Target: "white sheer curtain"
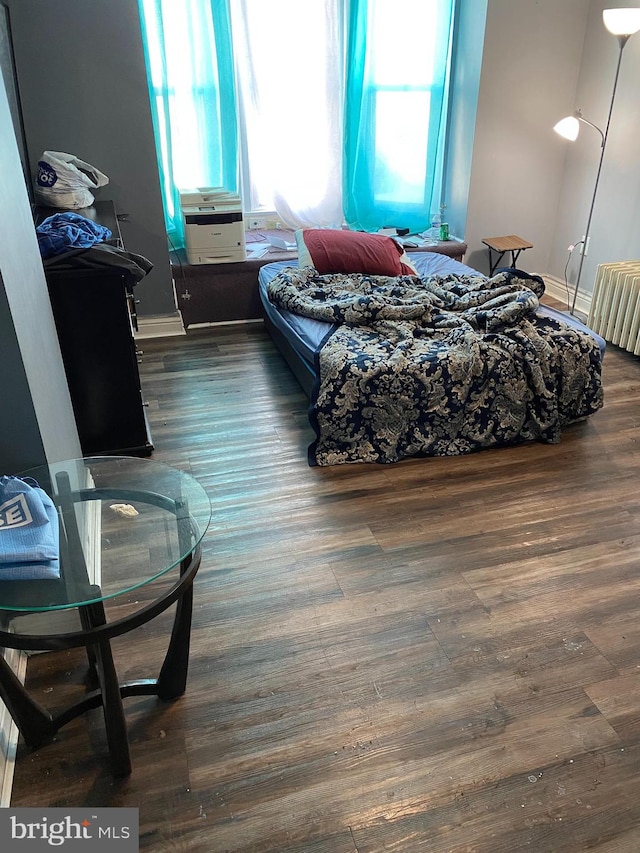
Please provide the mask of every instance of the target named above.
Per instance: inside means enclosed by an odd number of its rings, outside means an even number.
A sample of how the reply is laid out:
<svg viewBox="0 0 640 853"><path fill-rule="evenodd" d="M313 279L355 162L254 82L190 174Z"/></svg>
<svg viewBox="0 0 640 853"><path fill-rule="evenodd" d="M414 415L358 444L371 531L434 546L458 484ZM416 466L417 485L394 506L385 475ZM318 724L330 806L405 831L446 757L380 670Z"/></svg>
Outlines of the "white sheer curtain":
<svg viewBox="0 0 640 853"><path fill-rule="evenodd" d="M342 129L344 53L343 40L343 0L230 0L239 112L242 194L246 210L274 210L288 226L297 228L315 225L339 226L343 220L342 191Z"/></svg>

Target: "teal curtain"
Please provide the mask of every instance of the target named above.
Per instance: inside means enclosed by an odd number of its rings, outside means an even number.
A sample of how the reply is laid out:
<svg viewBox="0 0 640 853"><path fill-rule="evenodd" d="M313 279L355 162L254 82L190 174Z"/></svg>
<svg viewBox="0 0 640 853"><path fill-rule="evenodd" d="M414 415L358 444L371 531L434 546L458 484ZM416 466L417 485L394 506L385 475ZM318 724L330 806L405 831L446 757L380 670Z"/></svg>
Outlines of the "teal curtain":
<svg viewBox="0 0 640 853"><path fill-rule="evenodd" d="M179 199L179 189L193 187L219 187L238 192L238 132L229 0L139 0L139 6L155 137L167 231L170 242L176 248L185 246Z"/></svg>
<svg viewBox="0 0 640 853"><path fill-rule="evenodd" d="M346 63L343 180L344 213L347 224L354 229L374 231L382 227L405 227L416 233L429 227L431 212L439 210L441 203L439 182L445 125L446 95L450 47L453 0L406 0L400 5L389 0L350 0L348 7L348 37Z"/></svg>

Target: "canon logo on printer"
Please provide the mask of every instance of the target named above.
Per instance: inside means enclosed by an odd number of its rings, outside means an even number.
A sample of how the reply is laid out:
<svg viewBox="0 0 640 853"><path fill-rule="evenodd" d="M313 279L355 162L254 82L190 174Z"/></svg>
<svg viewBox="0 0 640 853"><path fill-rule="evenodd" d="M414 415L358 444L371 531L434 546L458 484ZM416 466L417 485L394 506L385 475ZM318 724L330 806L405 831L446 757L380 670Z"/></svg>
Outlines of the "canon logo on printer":
<svg viewBox="0 0 640 853"><path fill-rule="evenodd" d="M58 178L56 171L47 163L43 161L38 161L38 171L37 182L39 186L51 187L57 182Z"/></svg>

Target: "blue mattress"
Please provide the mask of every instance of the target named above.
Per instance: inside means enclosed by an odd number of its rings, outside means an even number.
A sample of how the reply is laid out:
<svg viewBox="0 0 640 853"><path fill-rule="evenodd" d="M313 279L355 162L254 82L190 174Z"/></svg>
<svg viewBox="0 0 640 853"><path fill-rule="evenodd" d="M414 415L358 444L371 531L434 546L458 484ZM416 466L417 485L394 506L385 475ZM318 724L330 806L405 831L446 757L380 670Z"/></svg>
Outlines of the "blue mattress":
<svg viewBox="0 0 640 853"><path fill-rule="evenodd" d="M259 271L259 291L265 314L271 322L286 338L291 346L312 368L314 364L314 354L317 350L332 327L331 324L303 317L278 308L268 300L267 289L268 282L284 268L298 265L296 259L290 261L276 262L265 265ZM439 274L478 274L478 271L447 256L433 252L407 253L421 277ZM538 311L541 315L560 320L570 326L588 333L597 341L601 354L604 355L606 341L572 316L545 305L540 305Z"/></svg>

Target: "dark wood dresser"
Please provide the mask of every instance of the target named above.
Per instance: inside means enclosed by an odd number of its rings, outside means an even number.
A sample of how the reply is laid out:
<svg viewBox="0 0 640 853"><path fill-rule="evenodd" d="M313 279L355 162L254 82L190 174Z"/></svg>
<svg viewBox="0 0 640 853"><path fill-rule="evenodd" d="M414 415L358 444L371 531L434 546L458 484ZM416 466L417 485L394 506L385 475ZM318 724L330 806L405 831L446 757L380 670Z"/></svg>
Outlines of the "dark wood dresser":
<svg viewBox="0 0 640 853"><path fill-rule="evenodd" d="M45 267L45 274L83 455L149 455L153 450L142 393L138 363L139 354L133 332L137 327L134 292L131 276L116 266L90 269L85 268L58 270ZM110 242L124 249L114 204L110 201L96 201L92 207L73 211L110 229L113 236ZM52 214L65 212L59 209L40 207L35 212L36 226Z"/></svg>

